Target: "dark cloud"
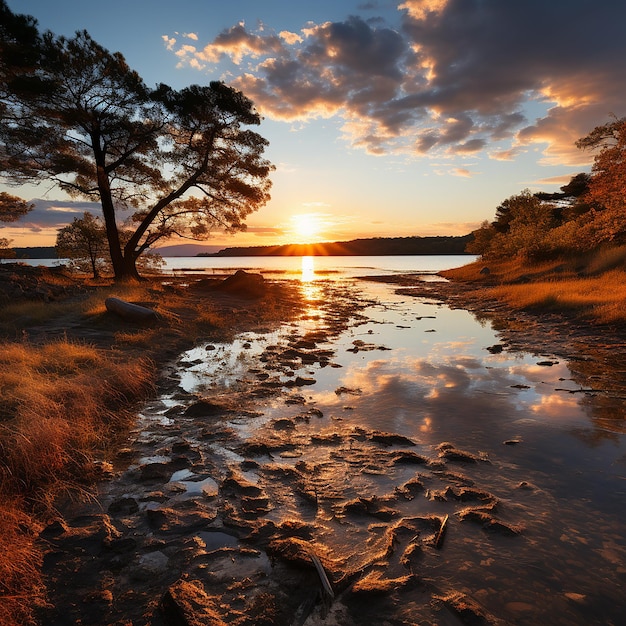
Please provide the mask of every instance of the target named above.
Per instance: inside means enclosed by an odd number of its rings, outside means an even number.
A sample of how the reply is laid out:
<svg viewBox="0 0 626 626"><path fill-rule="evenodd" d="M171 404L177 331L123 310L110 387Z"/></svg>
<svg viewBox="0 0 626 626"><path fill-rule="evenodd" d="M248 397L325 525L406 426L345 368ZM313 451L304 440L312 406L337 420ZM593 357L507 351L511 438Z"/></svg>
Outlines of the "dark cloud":
<svg viewBox="0 0 626 626"><path fill-rule="evenodd" d="M101 212L100 205L96 203L75 201L55 201L36 199L31 201L34 205L34 209L26 215L16 224L21 228L30 230L32 232L40 232L47 229L61 228L72 222L74 218L81 217L87 211L97 215Z"/></svg>
<svg viewBox="0 0 626 626"><path fill-rule="evenodd" d="M556 162L573 162L587 157L574 148L574 141L608 119L609 114L626 115L626 83L623 79L623 62L626 57L626 39L622 32L626 19L626 3L603 0L526 0L519 2L500 0L407 0L399 5L395 28L377 19L351 16L342 21L307 25L298 33L274 33L264 28L252 33L242 23L223 32L198 55L206 61L227 55L243 68L234 82L251 97L267 117L286 120L305 119L318 116L342 115L346 121L345 134L356 145L377 153L410 147L418 152L437 151L466 154L506 141L509 145L496 147L501 155L531 143L544 143L546 156ZM377 3L362 3L360 10L375 11ZM176 53L185 60L183 49ZM247 57L255 62L245 66Z"/></svg>

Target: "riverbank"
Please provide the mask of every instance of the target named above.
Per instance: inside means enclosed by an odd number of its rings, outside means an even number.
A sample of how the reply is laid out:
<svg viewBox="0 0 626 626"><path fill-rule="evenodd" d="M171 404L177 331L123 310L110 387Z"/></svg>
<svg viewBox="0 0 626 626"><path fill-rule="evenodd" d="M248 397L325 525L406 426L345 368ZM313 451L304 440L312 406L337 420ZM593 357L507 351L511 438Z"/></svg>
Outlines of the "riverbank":
<svg viewBox="0 0 626 626"><path fill-rule="evenodd" d="M85 285L57 300L53 293L39 314L47 309L48 319L37 318L33 301L6 316L4 331L13 341L37 349L59 340L99 347L104 353L129 362L150 355L153 388L178 393L177 406L162 406L155 414L164 420L138 438L139 456L145 457L110 498L99 503L106 513L96 510L70 525L50 514L13 527L34 540L41 529L49 549L47 567L54 569L58 562L81 583L81 573L94 576L100 587L83 583L89 593L67 597L68 577L61 576L55 581L66 602L52 611L60 625L71 611L84 612L89 605L102 619L103 611L136 611L140 602L130 589L154 593L156 603L162 598L163 587L150 589L156 573L180 560L194 563L194 573L205 575L231 595L236 606L246 607L244 592L226 584L232 559L248 565L255 563L261 577L269 566L262 558L271 539L276 556L288 564L272 571L275 582L305 578L316 588L300 552L315 528L299 523L260 523L279 495L269 490L275 484L304 500L313 511L328 494L328 484L305 463L295 472L277 462L255 467L253 459L268 452L287 460L297 453L301 428L323 416L302 406L294 419L277 419L245 449L246 470L259 472L266 482L267 494L237 475L220 477L223 510L214 504L218 472L205 448L234 446L236 431L220 425L223 416L246 407L246 399L270 398L285 386L275 376L291 372L288 400L302 402L311 379L306 370L314 366L332 372L333 353L318 346L346 329L349 322L360 324L358 288L351 294L328 288L303 302L299 287L290 281L274 284L265 298L253 299L190 287L184 278L120 290L107 285ZM449 306L477 311L484 320L493 320L502 340L490 349L567 356L587 382L592 379L605 396L619 397L624 388L619 360L624 354L618 325L598 327L551 311L548 315L513 309L478 286L481 266L476 282L423 281L416 275L393 278L402 295L444 302ZM173 369L165 365L192 345L212 343L229 341L236 331L270 331L291 319L293 323L283 350L267 344L256 368L246 375L257 382L243 381L241 391L233 387L209 405L195 406L195 394L180 393L181 372L196 367L191 356ZM401 457L389 442L402 442L400 435L366 430L346 435L341 426L347 415L330 417L334 430L315 435L316 446L331 449L334 457L356 469L364 463L364 477L389 465L388 470L420 462L427 478L435 482L450 448L440 448L440 459L429 460L406 450ZM158 310L162 322L148 328L122 322L105 311L103 301L110 294ZM193 536L177 538L183 527L206 529L217 511L228 532L199 533L203 540L234 541L233 537L242 537L258 549L219 547L221 572L214 571L215 563ZM354 501L345 505L343 515L386 519L397 502ZM196 586L181 584L170 589L171 600L206 608L211 604ZM80 555L97 545L108 570L81 570ZM284 606L271 606L270 594L255 594L257 619L269 619L270 612L289 608L286 596ZM103 478L116 469L106 462L106 447L96 445L88 451ZM202 490L204 504L198 509L175 490L192 487ZM444 517L419 518L424 527L408 529L427 537ZM344 564L330 562L320 555L334 584L345 573ZM383 591L383 582L361 584L354 598ZM38 592L43 601L43 587L32 584L31 595L14 593L32 608ZM356 339L350 351L385 350L384 346L372 343ZM413 574L384 582L409 589ZM403 498L412 501L418 482L404 484ZM307 333L307 326L329 320L325 332ZM607 419L606 428L623 433L623 422ZM358 401L358 390L341 389L354 406ZM241 354L254 350L254 341L238 343ZM238 618L243 625L256 617L242 612ZM150 456L154 449L167 456L167 460ZM459 486L446 486L448 495L456 493ZM258 593L260 577L248 590ZM11 543L12 554L17 554L17 543ZM116 595L126 585L130 593ZM291 600L301 599L293 588ZM5 623L28 623L24 618ZM30 554L30 563L36 563L37 555ZM196 409L180 407L191 402ZM55 604L54 591L47 599Z"/></svg>
<svg viewBox="0 0 626 626"><path fill-rule="evenodd" d="M107 475L113 459L135 421L137 404L154 394L162 383L163 364L201 340L226 341L242 330L269 329L297 315L301 298L297 285L266 282L260 294L214 289L221 277L206 280L158 277L138 285L116 285L108 281L78 279L57 268L30 267L18 264L0 265L0 388L3 396L0 412L0 442L2 473L0 484L0 625L35 623L34 612L50 600L41 577L42 553L38 537L64 501L91 498L98 480ZM126 320L106 310L105 300L112 296L154 310L158 318L147 324Z"/></svg>

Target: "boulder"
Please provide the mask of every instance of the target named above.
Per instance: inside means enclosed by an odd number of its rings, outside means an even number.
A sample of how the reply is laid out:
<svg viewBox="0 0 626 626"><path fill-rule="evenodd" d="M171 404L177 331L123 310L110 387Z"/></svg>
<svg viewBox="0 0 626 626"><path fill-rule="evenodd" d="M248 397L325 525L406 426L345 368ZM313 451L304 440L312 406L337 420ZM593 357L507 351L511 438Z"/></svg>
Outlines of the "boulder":
<svg viewBox="0 0 626 626"><path fill-rule="evenodd" d="M254 298L263 296L266 291L266 287L264 277L259 274L249 273L243 270L238 270L235 274L225 279L215 287L217 289L242 296Z"/></svg>

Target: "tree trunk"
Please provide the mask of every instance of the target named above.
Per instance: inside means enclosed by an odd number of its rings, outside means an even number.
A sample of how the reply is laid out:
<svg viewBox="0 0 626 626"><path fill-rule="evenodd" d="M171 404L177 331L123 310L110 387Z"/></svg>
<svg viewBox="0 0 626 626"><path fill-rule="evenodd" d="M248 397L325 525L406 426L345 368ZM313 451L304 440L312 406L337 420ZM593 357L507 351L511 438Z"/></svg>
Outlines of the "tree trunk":
<svg viewBox="0 0 626 626"><path fill-rule="evenodd" d="M139 281L143 280L136 269L136 257L133 255L127 253L123 256L121 272L115 271L115 281Z"/></svg>
<svg viewBox="0 0 626 626"><path fill-rule="evenodd" d="M112 266L113 266L114 276L116 280L124 280L124 262L116 219L115 209L112 196L109 177L106 170L105 157L105 153L100 144L101 137L98 132L94 132L91 136L92 146L96 163L97 184L99 193Z"/></svg>

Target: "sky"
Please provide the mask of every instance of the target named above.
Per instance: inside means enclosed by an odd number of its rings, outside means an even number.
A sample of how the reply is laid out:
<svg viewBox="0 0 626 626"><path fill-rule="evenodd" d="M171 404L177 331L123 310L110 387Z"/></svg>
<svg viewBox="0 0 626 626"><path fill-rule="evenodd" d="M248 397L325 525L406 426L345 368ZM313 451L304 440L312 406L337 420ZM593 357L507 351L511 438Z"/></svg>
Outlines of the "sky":
<svg viewBox="0 0 626 626"><path fill-rule="evenodd" d="M594 155L577 149L574 141L616 117L626 116L626 36L626 3L612 0L295 0L109 0L103 4L76 0L6 0L13 12L34 15L41 29L68 36L83 29L110 51L119 51L150 87L162 82L177 88L222 79L250 96L264 120L256 130L271 142L266 155L274 164L272 200L248 219L248 231L232 236L215 233L207 243L221 247L346 240L361 237L464 235L494 217L499 202L525 189L555 191L577 173L590 170ZM14 246L54 245L56 230L87 210L97 212L90 203L68 201L59 191L46 184L22 189L0 188L34 201L37 208L22 221L0 229L0 237L12 238Z"/></svg>

